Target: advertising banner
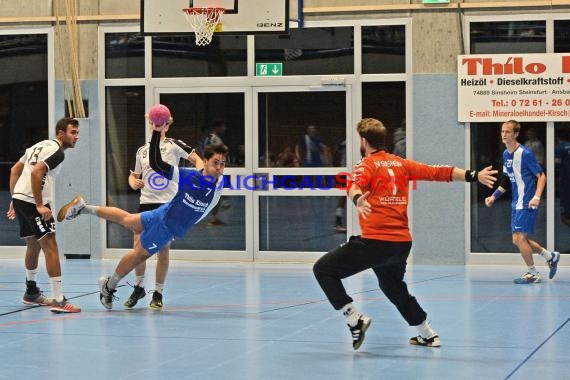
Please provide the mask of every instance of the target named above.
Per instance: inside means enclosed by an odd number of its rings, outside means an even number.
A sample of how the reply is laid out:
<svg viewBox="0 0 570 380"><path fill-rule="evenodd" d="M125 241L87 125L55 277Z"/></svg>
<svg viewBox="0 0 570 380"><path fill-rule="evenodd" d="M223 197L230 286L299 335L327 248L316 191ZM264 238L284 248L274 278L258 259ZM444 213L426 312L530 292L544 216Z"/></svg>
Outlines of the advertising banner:
<svg viewBox="0 0 570 380"><path fill-rule="evenodd" d="M570 54L494 54L492 55L458 55L458 118L460 122L498 122L514 119L518 121L570 121Z"/></svg>

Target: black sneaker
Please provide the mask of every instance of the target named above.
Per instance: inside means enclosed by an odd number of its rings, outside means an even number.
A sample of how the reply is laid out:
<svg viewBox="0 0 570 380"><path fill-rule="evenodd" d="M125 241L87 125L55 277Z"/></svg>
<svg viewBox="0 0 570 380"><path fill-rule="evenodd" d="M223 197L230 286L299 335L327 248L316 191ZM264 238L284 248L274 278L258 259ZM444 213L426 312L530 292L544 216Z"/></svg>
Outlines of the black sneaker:
<svg viewBox="0 0 570 380"><path fill-rule="evenodd" d="M162 298L162 294L157 291L154 291L153 294L152 299L149 305L149 308L156 310L162 310L163 305Z"/></svg>
<svg viewBox="0 0 570 380"><path fill-rule="evenodd" d="M416 345L428 347L440 347L441 344L440 339L438 335L434 335L434 336L428 339L422 338L419 334L418 336L410 338L409 343L413 345Z"/></svg>
<svg viewBox="0 0 570 380"><path fill-rule="evenodd" d="M141 299L145 297L145 291L144 287L139 286L135 285L132 293L128 299L123 303L124 307L129 308L133 308L137 303L139 299Z"/></svg>
<svg viewBox="0 0 570 380"><path fill-rule="evenodd" d="M361 315L358 320L357 324L353 328L349 324L348 326L352 335L353 341L353 349L358 350L362 344L365 338L365 333L369 327L371 323L371 318L367 317L368 316Z"/></svg>

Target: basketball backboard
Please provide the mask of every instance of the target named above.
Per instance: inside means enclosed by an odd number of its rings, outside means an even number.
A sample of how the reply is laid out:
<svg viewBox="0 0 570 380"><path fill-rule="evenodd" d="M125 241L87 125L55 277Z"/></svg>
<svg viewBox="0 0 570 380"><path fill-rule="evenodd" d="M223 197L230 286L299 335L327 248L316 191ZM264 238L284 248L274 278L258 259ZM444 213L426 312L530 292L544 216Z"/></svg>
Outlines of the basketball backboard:
<svg viewBox="0 0 570 380"><path fill-rule="evenodd" d="M264 33L283 34L289 34L289 0L141 0L141 33L145 35L154 35L169 34L173 35L188 34L194 34L193 30L186 20L185 15L182 9L193 7L222 7L226 9L221 21L216 30L216 34L260 34Z"/></svg>

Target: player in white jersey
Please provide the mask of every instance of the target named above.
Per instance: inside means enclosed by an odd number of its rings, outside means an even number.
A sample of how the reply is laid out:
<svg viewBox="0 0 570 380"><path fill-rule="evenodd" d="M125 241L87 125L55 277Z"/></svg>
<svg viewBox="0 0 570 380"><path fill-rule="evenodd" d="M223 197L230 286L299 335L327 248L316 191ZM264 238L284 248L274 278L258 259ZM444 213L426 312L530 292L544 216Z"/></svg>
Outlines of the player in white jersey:
<svg viewBox="0 0 570 380"><path fill-rule="evenodd" d="M173 198L177 191L177 184L169 181L154 171L149 164L149 142L137 149L135 167L128 177L129 186L134 190L141 190L138 213L156 209ZM181 158L192 162L198 169L202 169L202 161L192 148L182 141L165 137L173 121L171 116L161 134L160 143L160 149L163 160L173 166L177 166ZM157 261L155 275L155 287L149 307L156 310L161 310L163 305L162 295L169 264L169 257L170 243L157 253ZM125 307L130 308L134 307L140 299L144 297L146 293L144 286L144 278L146 267L146 260L135 268L136 279L133 292L124 303Z"/></svg>
<svg viewBox="0 0 570 380"><path fill-rule="evenodd" d="M99 279L100 293L100 301L105 308L111 309L118 282L139 264L158 252L175 238L183 237L191 227L206 217L219 201L225 183L223 176L228 150L225 145L210 145L205 148L203 170L197 170L172 166L162 160L159 145L160 134L163 126L153 126L154 131L151 139L149 155L151 167L167 179L178 184L178 190L174 198L155 210L132 214L115 207L89 205L79 196L61 208L57 216L58 221L73 219L80 214L94 215L100 218L122 225L135 233L134 249L122 257L113 274Z"/></svg>
<svg viewBox="0 0 570 380"><path fill-rule="evenodd" d="M78 141L79 125L77 120L69 118L62 118L56 124L56 138L52 140L44 140L27 149L24 155L11 167L10 184L12 198L7 216L11 219L17 218L20 226L20 237L26 241L25 267L26 271L26 291L22 299L24 304L51 305L51 312L62 313L76 313L82 310L67 301L63 294L61 280L61 271L58 248L55 236L55 224L50 205L53 199L55 177L59 172L65 156L64 149L73 148ZM47 271L50 279L54 299L46 298L36 284L38 268L39 252L44 251Z"/></svg>
<svg viewBox="0 0 570 380"><path fill-rule="evenodd" d="M501 125L501 138L506 147L503 156L503 177L497 190L489 197L485 199L486 206L491 207L497 198L503 195L510 184L512 191L512 215L511 219L512 241L518 248L527 267L527 272L513 281L517 284L541 283L540 275L534 266L533 253L540 254L546 261L549 267L549 278L552 279L556 273L561 254L555 251L551 252L547 250L534 241L528 238L528 234L534 233L534 227L542 194L546 183L546 177L533 152L518 143L517 138L520 132L520 124L514 120L509 120Z"/></svg>

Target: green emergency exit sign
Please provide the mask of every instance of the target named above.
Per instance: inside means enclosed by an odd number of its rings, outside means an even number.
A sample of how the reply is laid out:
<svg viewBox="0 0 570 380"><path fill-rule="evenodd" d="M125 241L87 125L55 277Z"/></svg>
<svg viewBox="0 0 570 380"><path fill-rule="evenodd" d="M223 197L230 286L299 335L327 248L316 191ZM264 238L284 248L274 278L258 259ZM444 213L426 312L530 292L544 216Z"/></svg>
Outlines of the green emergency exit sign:
<svg viewBox="0 0 570 380"><path fill-rule="evenodd" d="M423 4L448 4L451 2L448 0L422 0Z"/></svg>
<svg viewBox="0 0 570 380"><path fill-rule="evenodd" d="M282 68L282 63L256 63L256 76L282 76L283 73Z"/></svg>

